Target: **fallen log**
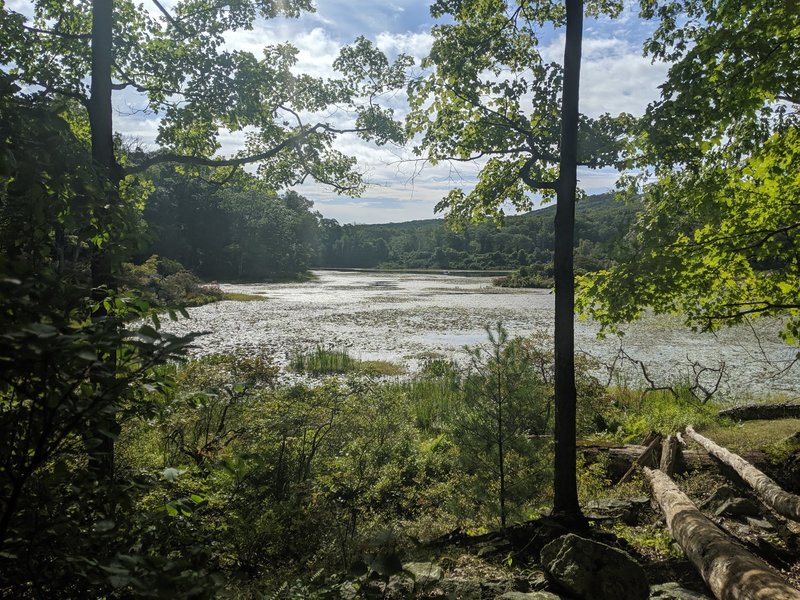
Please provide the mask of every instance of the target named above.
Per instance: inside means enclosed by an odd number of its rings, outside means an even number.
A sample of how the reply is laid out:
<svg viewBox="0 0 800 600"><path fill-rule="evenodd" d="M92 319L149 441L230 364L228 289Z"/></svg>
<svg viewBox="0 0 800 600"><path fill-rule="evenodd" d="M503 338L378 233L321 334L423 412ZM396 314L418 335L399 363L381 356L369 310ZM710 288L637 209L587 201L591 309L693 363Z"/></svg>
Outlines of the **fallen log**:
<svg viewBox="0 0 800 600"><path fill-rule="evenodd" d="M737 421L758 420L771 420L793 418L800 419L800 404L780 403L782 404L752 404L744 405L723 410L718 412L719 417L730 418Z"/></svg>
<svg viewBox="0 0 800 600"><path fill-rule="evenodd" d="M582 453L587 463L596 463L602 456L607 462L607 473L612 481L616 481L626 473L632 463L646 450L645 446L630 444L620 444L605 442L579 442L578 451ZM717 468L718 462L702 450L684 448L681 453L681 458L676 462L675 473L682 473L688 470L708 469ZM757 451L743 454L747 459L756 464L764 464L768 458L766 453Z"/></svg>
<svg viewBox="0 0 800 600"><path fill-rule="evenodd" d="M645 449L632 463L630 467L620 479L617 485L627 482L637 468L643 466L654 466L658 463L659 457L657 453L662 441L662 435L654 432L646 438L649 442Z"/></svg>
<svg viewBox="0 0 800 600"><path fill-rule="evenodd" d="M681 492L670 478L660 471L644 468L644 474L652 489L654 498L664 513L669 531L718 600L800 600L800 592L792 587L767 564L750 553L720 530L717 526L702 514L686 495Z"/></svg>
<svg viewBox="0 0 800 600"><path fill-rule="evenodd" d="M688 436L702 446L705 450L730 467L752 488L763 502L781 516L800 522L800 496L788 492L779 486L776 482L738 455L731 452L694 431L693 427L687 426L686 431Z"/></svg>
<svg viewBox="0 0 800 600"><path fill-rule="evenodd" d="M674 474L676 466L680 453L679 440L673 435L669 435L663 442L662 447L661 458L659 466L660 470L670 477Z"/></svg>

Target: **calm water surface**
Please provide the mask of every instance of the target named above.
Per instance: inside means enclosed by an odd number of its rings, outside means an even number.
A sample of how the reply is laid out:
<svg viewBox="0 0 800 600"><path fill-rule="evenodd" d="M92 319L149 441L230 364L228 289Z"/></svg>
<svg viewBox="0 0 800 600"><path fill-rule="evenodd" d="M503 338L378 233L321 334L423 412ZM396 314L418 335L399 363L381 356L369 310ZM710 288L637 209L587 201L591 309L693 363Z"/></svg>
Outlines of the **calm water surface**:
<svg viewBox="0 0 800 600"><path fill-rule="evenodd" d="M363 359L387 359L403 363L412 371L433 352L463 360L466 355L464 348L485 342L484 325L502 321L512 335L529 335L535 332L552 333L553 296L545 290L510 290L492 287L490 277L466 277L455 275L318 271L317 280L308 283L223 285L226 291L264 295L265 301L239 302L227 301L190 309L191 319L164 324L164 329L176 333L203 331L209 332L197 341L194 353L201 354L259 350L269 352L279 364L285 364L290 353L312 349L317 346L347 347L352 356ZM745 390L797 393L800 389L800 378L796 369L780 372L794 357L797 349L786 346L777 337L778 323L760 323L757 337L749 327L726 329L716 335L692 333L672 317L652 316L627 328L624 338L596 339L597 326L590 322L576 321L576 347L610 366L622 345L628 355L647 364L648 373L662 383L692 372L689 364L696 361L711 368L726 364L724 391L735 396ZM630 379L638 379L637 368L629 363L620 376ZM598 375L607 375L607 370L601 367Z"/></svg>

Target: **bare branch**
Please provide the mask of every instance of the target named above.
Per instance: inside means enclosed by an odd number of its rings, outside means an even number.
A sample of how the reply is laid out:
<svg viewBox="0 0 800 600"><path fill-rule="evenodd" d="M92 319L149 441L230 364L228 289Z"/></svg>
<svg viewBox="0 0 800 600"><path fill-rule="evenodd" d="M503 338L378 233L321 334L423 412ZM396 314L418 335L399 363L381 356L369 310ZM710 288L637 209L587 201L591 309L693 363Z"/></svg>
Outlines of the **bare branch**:
<svg viewBox="0 0 800 600"><path fill-rule="evenodd" d="M183 27L164 7L158 0L152 0L155 5L165 17L170 24L183 35L188 38L190 35Z"/></svg>

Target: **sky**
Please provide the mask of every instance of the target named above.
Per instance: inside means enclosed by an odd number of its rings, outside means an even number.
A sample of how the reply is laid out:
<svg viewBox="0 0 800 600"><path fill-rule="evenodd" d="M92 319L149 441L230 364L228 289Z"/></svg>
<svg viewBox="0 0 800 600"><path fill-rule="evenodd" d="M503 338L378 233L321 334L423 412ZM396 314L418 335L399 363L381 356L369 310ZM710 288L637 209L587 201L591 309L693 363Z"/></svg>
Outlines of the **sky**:
<svg viewBox="0 0 800 600"><path fill-rule="evenodd" d="M336 76L332 64L341 48L363 35L372 41L391 58L401 52L411 55L418 66L431 47L431 28L437 22L430 17L428 0L316 0L316 11L294 19L259 20L252 31L231 32L226 39L228 47L251 51L259 57L265 45L289 42L299 50L296 71L319 76ZM339 196L324 186L308 183L293 189L314 201L316 210L343 223L376 223L434 218L434 207L454 186L470 190L480 168L479 164L441 164L433 167L417 160L409 149L391 145L380 147L362 141L352 134L337 139L336 148L358 159L358 166L369 185L360 198ZM581 111L590 116L623 112L641 115L648 103L659 97L658 87L666 76L666 67L642 56L642 43L653 25L642 21L637 16L637 2L626 0L627 6L619 19L585 20L581 83ZM136 99L125 93L117 93L114 99L116 130L126 137L153 149L158 125L157 116L142 114ZM590 194L606 192L613 187L617 174L613 169L585 170L579 172L580 186ZM563 31L543 30L540 40L543 58L561 62L564 40ZM223 136L222 153L232 153L242 147L243 134ZM23 0L7 0L8 8L30 15L30 2ZM402 117L406 111L405 94L401 93L392 100L397 116ZM151 0L141 0L156 16L158 12ZM162 5L171 9L176 0L161 0Z"/></svg>

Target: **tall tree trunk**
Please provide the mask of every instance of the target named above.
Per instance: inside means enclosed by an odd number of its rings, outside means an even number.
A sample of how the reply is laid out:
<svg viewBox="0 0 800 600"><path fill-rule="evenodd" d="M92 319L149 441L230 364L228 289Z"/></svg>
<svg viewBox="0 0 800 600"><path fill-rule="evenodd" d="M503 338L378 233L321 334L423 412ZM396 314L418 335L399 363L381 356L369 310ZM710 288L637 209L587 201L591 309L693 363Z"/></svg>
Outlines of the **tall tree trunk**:
<svg viewBox="0 0 800 600"><path fill-rule="evenodd" d="M554 261L555 283L555 420L554 497L554 515L570 519L581 519L582 515L578 504L576 474L576 391L574 365L574 274L573 256L576 188L577 184L577 148L579 112L579 88L583 16L583 0L566 0L566 39L564 59L564 85L562 94L561 121L560 168L557 189L557 205L555 221L555 246Z"/></svg>
<svg viewBox="0 0 800 600"><path fill-rule="evenodd" d="M113 135L112 84L113 0L92 0L92 11L91 54L92 58L90 99L88 108L91 134L91 153L101 189L105 190L106 200L104 207L97 207L100 227L108 225L109 213L117 205L120 177L119 168L114 156ZM100 478L112 478L114 465L114 440L107 435L114 428L106 422L107 419L91 423L94 436L103 442L89 451L89 466ZM92 285L95 290L95 300L101 300L105 295L105 289L113 287L112 264L108 241L105 247L93 249L91 264ZM108 362L112 363L117 359L113 355Z"/></svg>

